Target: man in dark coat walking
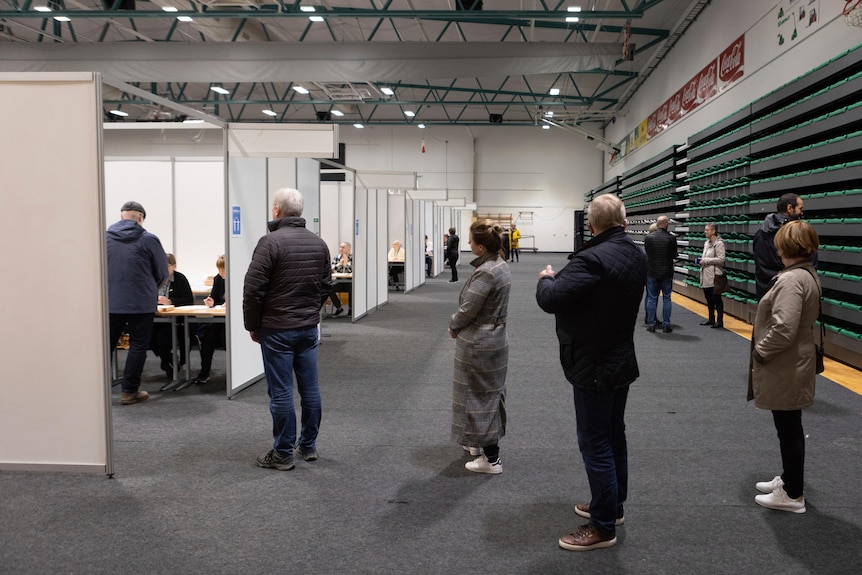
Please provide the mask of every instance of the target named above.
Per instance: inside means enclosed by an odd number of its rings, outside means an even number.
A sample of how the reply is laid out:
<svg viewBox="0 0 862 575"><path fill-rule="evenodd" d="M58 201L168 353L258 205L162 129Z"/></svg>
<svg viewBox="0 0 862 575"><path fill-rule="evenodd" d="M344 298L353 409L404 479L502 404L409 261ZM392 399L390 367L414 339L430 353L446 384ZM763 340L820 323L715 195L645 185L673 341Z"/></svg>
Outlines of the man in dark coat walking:
<svg viewBox="0 0 862 575"><path fill-rule="evenodd" d="M674 261L678 254L677 238L668 232L669 220L667 216L658 216L656 223L656 231L646 236L644 240L644 247L646 252L648 264L648 274L646 286L646 307L648 331L655 332L657 320L656 316L659 291L662 295L662 317L663 333L673 332L670 323L672 304L671 300L672 284L674 269Z"/></svg>
<svg viewBox="0 0 862 575"><path fill-rule="evenodd" d="M647 275L646 256L625 233L625 211L622 201L614 194L605 194L594 199L589 206L588 226L593 238L572 255L568 264L556 274L550 265L540 272L537 288L537 302L543 310L556 316L556 330L560 345L560 357L565 376L572 385L577 424L577 436L591 490L591 502L576 504L575 513L591 520L575 532L560 538L559 545L564 549L580 551L610 547L616 543L615 527L623 524L628 476L624 414L630 384L639 376L633 338L635 325Z"/></svg>
<svg viewBox="0 0 862 575"><path fill-rule="evenodd" d="M451 270L451 278L448 283L453 283L458 281L457 267L460 251L460 240L456 232L456 227L450 227L448 240L446 244L446 258L449 263Z"/></svg>
<svg viewBox="0 0 862 575"><path fill-rule="evenodd" d="M109 312L109 353L113 351L124 328L129 336L129 347L123 375L121 393L121 404L129 405L145 401L149 398L148 393L139 389L147 352L150 345L154 316L157 309L159 286L168 279L167 258L158 237L142 228L146 213L141 203L130 201L121 206L121 220L108 227L106 235Z"/></svg>

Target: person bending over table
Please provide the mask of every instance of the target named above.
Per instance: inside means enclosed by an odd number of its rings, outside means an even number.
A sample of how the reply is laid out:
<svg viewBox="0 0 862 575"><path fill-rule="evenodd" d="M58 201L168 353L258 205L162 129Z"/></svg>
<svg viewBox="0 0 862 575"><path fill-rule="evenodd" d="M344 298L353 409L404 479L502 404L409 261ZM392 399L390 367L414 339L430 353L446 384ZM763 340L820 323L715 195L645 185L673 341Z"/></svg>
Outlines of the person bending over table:
<svg viewBox="0 0 862 575"><path fill-rule="evenodd" d="M202 324L198 329L198 338L201 355L201 369L194 381L197 384L204 384L209 381L212 362L216 346L225 342L225 325L221 323ZM217 305L225 305L225 279L226 275L224 255L220 255L216 262L218 273L214 278L211 293L204 301L205 305L211 308Z"/></svg>
<svg viewBox="0 0 862 575"><path fill-rule="evenodd" d="M348 242L342 242L339 246L338 254L332 259L331 268L333 273L352 274L352 265L351 244ZM334 284L332 289L328 297L335 309L333 316L337 316L345 311L337 294L339 292L347 292L349 295L350 286L346 284Z"/></svg>
<svg viewBox="0 0 862 575"><path fill-rule="evenodd" d="M167 281L159 288L158 305L186 306L194 304L194 296L186 276L176 270L176 259L174 254L166 254L169 274ZM153 327L152 343L151 347L155 353L161 360L161 368L169 379L173 379L173 343L169 323L155 323ZM185 365L186 360L186 351L187 343L184 337L184 318L176 318L177 340L180 344L180 355L179 366Z"/></svg>

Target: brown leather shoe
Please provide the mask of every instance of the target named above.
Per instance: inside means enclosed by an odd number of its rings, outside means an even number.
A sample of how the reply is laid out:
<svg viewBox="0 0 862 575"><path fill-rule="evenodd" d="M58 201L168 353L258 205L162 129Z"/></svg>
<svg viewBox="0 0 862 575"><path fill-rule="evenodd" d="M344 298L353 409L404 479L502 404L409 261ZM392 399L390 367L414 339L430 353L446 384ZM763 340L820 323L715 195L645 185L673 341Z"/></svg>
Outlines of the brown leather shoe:
<svg viewBox="0 0 862 575"><path fill-rule="evenodd" d="M589 519L591 518L590 511L590 507L589 503L580 503L576 504L574 510L576 514L582 517ZM623 525L625 521L625 516L619 517L615 520L615 526L619 526Z"/></svg>
<svg viewBox="0 0 862 575"><path fill-rule="evenodd" d="M604 533L599 530L591 523L580 526L576 532L562 537L558 542L561 548L574 551L585 551L610 547L616 544L617 539L614 533Z"/></svg>
<svg viewBox="0 0 862 575"><path fill-rule="evenodd" d="M145 401L150 398L148 392L144 391L139 391L131 393L121 393L121 405L129 405Z"/></svg>

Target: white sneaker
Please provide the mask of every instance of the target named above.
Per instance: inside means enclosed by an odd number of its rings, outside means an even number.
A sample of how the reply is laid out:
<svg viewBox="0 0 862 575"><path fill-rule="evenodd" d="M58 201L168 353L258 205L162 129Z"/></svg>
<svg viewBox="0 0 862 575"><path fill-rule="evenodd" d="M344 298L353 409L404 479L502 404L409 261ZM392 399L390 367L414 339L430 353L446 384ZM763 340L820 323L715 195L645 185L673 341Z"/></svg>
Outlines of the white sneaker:
<svg viewBox="0 0 862 575"><path fill-rule="evenodd" d="M763 482L759 482L755 485L757 490L763 493L769 494L779 487L783 487L784 483L780 476L776 476L770 481Z"/></svg>
<svg viewBox="0 0 862 575"><path fill-rule="evenodd" d="M786 511L794 513L806 513L804 496L794 499L789 497L782 487L778 487L772 493L763 495L757 495L755 498L756 503L761 506L776 510Z"/></svg>
<svg viewBox="0 0 862 575"><path fill-rule="evenodd" d="M488 460L483 454L472 461L465 463L465 468L470 471L479 473L498 474L502 473L502 463L499 457L495 462L491 463Z"/></svg>
<svg viewBox="0 0 862 575"><path fill-rule="evenodd" d="M482 455L482 448L478 447L471 447L462 445L462 447L465 451L469 452L470 455L475 457L481 455Z"/></svg>

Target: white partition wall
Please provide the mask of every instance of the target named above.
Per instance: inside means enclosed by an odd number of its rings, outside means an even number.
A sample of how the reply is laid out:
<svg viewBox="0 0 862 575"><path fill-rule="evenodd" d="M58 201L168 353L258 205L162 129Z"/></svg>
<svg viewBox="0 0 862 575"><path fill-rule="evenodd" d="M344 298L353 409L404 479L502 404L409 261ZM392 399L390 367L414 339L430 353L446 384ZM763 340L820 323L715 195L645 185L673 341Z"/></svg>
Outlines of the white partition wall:
<svg viewBox="0 0 862 575"><path fill-rule="evenodd" d="M387 252L389 248L388 209L388 194L386 189L381 190L368 190L368 194L376 196L376 225L373 244L369 245L369 258L374 260L377 264L376 277L374 285L376 289L378 306L388 301L388 282L386 277L387 263Z"/></svg>
<svg viewBox="0 0 862 575"><path fill-rule="evenodd" d="M90 73L0 74L0 124L4 129L0 144L0 168L6 239L0 257L4 280L0 284L0 364L0 469L81 471L112 474L110 399L107 334L107 298L105 284L105 217L101 137L101 90L98 75ZM63 102L64 114L45 114L57 102ZM22 292L22 284L13 278L26 278L26 293ZM48 324L33 317L56 319Z"/></svg>
<svg viewBox="0 0 862 575"><path fill-rule="evenodd" d="M144 226L148 231L158 236L165 250L169 252L174 251L174 228L173 183L172 164L169 158L153 158L145 160L109 160L105 162L104 170L105 178L105 203L106 209L105 224L110 225L120 220L120 209L124 203L131 200L139 202L148 211Z"/></svg>
<svg viewBox="0 0 862 575"><path fill-rule="evenodd" d="M242 299L244 278L257 242L267 231L266 227L268 206L267 183L267 160L263 158L237 158L229 157L227 174L228 190L225 209L227 213L238 214L239 223L238 234L236 228L227 229L226 281L227 321L226 339L229 377L228 398L263 377L263 363L259 345L252 341L244 326L242 307Z"/></svg>
<svg viewBox="0 0 862 575"><path fill-rule="evenodd" d="M374 242L369 241L370 235L369 230L374 230L373 221L369 221L371 203L366 190L354 189L354 203L355 227L353 241L353 277L351 311L355 321L377 306L376 298L370 298L369 294L376 293L368 290L371 286L376 286L371 279L375 277L376 261L368 257L369 244L373 246Z"/></svg>

